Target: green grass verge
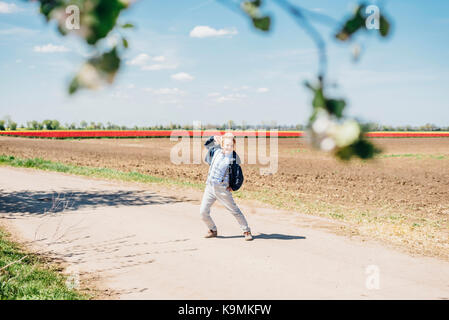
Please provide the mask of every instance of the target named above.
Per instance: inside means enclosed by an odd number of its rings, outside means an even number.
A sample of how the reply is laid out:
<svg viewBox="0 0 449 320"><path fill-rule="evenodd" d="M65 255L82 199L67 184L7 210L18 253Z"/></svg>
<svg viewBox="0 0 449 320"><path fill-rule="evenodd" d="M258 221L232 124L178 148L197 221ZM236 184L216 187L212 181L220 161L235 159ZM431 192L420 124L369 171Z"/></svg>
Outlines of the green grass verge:
<svg viewBox="0 0 449 320"><path fill-rule="evenodd" d="M441 160L448 158L444 155L428 154L383 154L376 157L381 158L412 158L416 159L429 158Z"/></svg>
<svg viewBox="0 0 449 320"><path fill-rule="evenodd" d="M134 171L126 172L108 168L80 166L73 165L36 158L23 159L12 156L4 155L0 155L0 165L7 165L17 167L21 167L34 168L44 170L61 172L74 174L93 177L104 178L123 181L131 181L149 183L157 183L172 184L198 188L203 188L203 184L194 183L186 181L157 177L141 173Z"/></svg>
<svg viewBox="0 0 449 320"><path fill-rule="evenodd" d="M32 254L24 252L18 245L8 240L8 235L4 231L0 230L0 300L77 300L88 299L88 296L66 286L66 279L63 275L59 273L56 267L44 262L44 259Z"/></svg>

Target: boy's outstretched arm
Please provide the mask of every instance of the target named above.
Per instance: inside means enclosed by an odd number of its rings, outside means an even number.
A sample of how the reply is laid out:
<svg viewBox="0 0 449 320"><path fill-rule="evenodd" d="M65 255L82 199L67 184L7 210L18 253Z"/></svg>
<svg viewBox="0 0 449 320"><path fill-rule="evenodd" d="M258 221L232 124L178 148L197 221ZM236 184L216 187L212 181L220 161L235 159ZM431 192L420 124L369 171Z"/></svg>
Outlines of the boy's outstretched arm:
<svg viewBox="0 0 449 320"><path fill-rule="evenodd" d="M212 136L205 142L204 146L208 149L208 151L205 158L206 164L207 162L210 166L214 154L216 150L220 148L221 136Z"/></svg>
<svg viewBox="0 0 449 320"><path fill-rule="evenodd" d="M221 144L221 136L212 136L205 142L204 146L208 149L211 149L213 147L219 147Z"/></svg>

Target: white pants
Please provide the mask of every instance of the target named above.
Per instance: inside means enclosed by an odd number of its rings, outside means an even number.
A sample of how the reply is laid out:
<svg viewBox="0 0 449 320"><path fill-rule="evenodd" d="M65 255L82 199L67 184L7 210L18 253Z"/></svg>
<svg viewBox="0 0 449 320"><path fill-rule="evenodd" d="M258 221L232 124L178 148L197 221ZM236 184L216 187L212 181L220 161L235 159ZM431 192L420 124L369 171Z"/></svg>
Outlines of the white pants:
<svg viewBox="0 0 449 320"><path fill-rule="evenodd" d="M218 199L233 215L236 219L240 226L243 232L251 231L243 214L236 204L232 196L231 191L227 190L226 186L220 185L214 185L206 184L206 186L202 200L200 211L201 217L209 229L215 231L217 230L216 226L210 215L210 209L214 202Z"/></svg>

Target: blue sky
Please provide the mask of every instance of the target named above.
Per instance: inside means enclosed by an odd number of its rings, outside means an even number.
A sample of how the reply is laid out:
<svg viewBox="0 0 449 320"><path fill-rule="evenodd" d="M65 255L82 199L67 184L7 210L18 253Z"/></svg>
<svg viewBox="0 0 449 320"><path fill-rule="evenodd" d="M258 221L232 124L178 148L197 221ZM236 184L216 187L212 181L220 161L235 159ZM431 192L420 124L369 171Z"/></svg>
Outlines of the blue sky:
<svg viewBox="0 0 449 320"><path fill-rule="evenodd" d="M147 125L175 123L190 124L194 121L219 124L231 120L253 124L265 123L292 124L305 123L310 114L311 94L302 84L304 80L313 80L317 69L317 56L313 42L294 22L291 17L269 1L263 9L273 16L273 29L268 35L253 29L248 19L212 0L192 0L138 1L119 21L135 23L137 29L126 31L130 46L115 85L98 91L82 91L71 97L66 93L69 80L80 66L89 50L75 37L60 37L53 24L47 24L37 12L37 5L21 1L0 1L0 118L8 114L19 124L31 120L58 119L61 123L85 120L105 123L109 121L123 125ZM359 62L354 63L351 58L351 46L343 45L333 40L335 28L324 25L318 27L328 45L328 78L339 86L331 92L348 100L348 115L389 125L419 125L430 123L442 126L449 126L449 1L392 0L383 2L388 15L394 22L392 36L387 40L381 39L372 32L356 39L363 48ZM355 2L343 0L290 0L312 10L326 14L340 21L349 14ZM198 26L196 34L203 34L206 26L216 33L212 37L192 37L191 32Z"/></svg>

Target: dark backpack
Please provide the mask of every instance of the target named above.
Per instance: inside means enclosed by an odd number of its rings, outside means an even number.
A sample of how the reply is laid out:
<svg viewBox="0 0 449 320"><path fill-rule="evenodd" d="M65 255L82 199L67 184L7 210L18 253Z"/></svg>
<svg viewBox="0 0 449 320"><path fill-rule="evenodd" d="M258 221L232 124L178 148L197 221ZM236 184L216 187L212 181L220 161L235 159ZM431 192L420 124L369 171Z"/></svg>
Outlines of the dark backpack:
<svg viewBox="0 0 449 320"><path fill-rule="evenodd" d="M229 165L229 186L233 191L237 191L241 186L243 184L244 178L241 166L237 163L236 158L237 160L237 155L235 151L233 153L233 157L232 161Z"/></svg>

